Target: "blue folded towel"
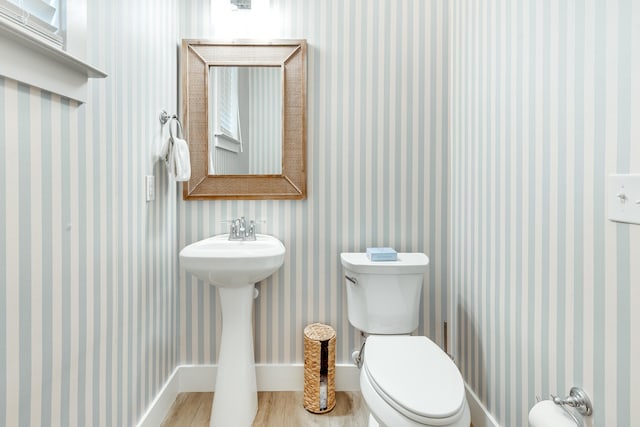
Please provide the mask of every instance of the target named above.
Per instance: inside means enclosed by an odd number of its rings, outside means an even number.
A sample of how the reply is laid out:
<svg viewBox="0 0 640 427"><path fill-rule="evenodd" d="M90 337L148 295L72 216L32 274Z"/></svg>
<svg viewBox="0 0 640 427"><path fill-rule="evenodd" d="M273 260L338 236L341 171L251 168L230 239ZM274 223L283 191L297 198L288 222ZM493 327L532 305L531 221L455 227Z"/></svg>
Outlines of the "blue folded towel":
<svg viewBox="0 0 640 427"><path fill-rule="evenodd" d="M385 247L380 248L367 248L367 257L372 261L397 261L397 252L393 248Z"/></svg>

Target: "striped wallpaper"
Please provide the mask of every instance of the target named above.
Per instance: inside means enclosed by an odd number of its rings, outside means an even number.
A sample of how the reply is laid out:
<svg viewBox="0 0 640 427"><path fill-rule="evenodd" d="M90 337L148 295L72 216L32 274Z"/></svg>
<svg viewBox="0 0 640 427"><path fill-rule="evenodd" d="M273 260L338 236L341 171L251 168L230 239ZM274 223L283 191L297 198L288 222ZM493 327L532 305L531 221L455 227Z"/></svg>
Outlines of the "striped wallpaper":
<svg viewBox="0 0 640 427"><path fill-rule="evenodd" d="M573 384L584 387L594 402L593 426L637 426L635 411L640 401L640 339L638 306L640 302L640 227L609 222L605 216L606 176L611 173L640 173L640 2L633 0L481 0L451 2L450 41L451 271L452 344L465 379L504 426L526 426L527 414L537 396L566 395Z"/></svg>
<svg viewBox="0 0 640 427"><path fill-rule="evenodd" d="M442 323L446 317L448 199L447 106L448 65L447 36L449 19L447 2L375 0L272 0L272 7L280 19L280 30L270 38L306 38L309 44L308 61L308 199L303 201L179 201L179 247L227 229L219 221L242 215L268 221L258 231L275 235L283 241L288 251L282 270L258 286L261 293L255 304L256 361L263 363L301 363L303 349L302 330L306 324L317 321L328 323L337 329L337 362L347 362L360 341L357 332L348 322L339 253L343 251L364 251L367 246L390 245L401 251L425 251L432 261L425 283L419 331L443 343ZM179 363L215 363L220 335L220 319L215 290L180 269L178 315ZM183 38L220 37L210 23L209 0L196 0L184 5L180 29Z"/></svg>
<svg viewBox="0 0 640 427"><path fill-rule="evenodd" d="M338 329L338 362L347 362L360 340L348 321L338 253L389 244L402 251L424 251L430 258L418 331L443 344L442 321L451 318L451 346L466 380L505 427L523 425L536 395L565 394L573 384L584 386L595 402L594 425L631 426L631 403L638 402L640 334L632 329L640 315L632 309L640 300L640 227L607 222L604 207L606 175L613 172L639 172L639 100L640 4L632 0L509 1L272 0L272 6L280 18L276 37L308 39L308 199L303 201L184 201L154 157L162 139L158 111L177 109L177 40L182 37L212 37L209 1L113 2L88 1L90 62L108 72L109 78L90 82L90 101L82 104L0 77L0 362L0 425L134 425L177 363L214 363L221 328L214 288L197 281L176 266L180 247L226 229L219 221L240 215L267 220L260 231L278 236L288 248L284 268L259 286L255 312L256 360L265 364L302 362L302 328L312 321L326 322ZM156 175L157 200L145 204L142 182L145 174Z"/></svg>
<svg viewBox="0 0 640 427"><path fill-rule="evenodd" d="M173 111L177 108L176 3L170 0L158 2L88 1L88 62L108 72L108 79L90 81L88 102L83 105L0 76L0 426L134 426L176 365L175 270L177 263L177 188L168 183L164 169L152 159L160 143L159 111L163 108ZM146 174L155 174L157 197L153 203L144 203L143 179Z"/></svg>

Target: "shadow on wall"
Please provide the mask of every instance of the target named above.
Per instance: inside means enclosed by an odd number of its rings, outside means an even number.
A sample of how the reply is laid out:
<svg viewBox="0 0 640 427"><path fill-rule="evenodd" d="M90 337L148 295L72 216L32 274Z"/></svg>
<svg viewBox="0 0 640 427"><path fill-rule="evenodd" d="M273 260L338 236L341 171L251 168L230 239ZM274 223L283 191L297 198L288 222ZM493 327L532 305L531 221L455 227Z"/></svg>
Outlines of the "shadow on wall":
<svg viewBox="0 0 640 427"><path fill-rule="evenodd" d="M457 354L458 360L455 361L459 368L466 383L487 407L492 403L488 401L487 384L488 380L482 338L478 333L475 323L475 319L470 315L468 310L461 298L458 302L455 313L459 331L457 335Z"/></svg>

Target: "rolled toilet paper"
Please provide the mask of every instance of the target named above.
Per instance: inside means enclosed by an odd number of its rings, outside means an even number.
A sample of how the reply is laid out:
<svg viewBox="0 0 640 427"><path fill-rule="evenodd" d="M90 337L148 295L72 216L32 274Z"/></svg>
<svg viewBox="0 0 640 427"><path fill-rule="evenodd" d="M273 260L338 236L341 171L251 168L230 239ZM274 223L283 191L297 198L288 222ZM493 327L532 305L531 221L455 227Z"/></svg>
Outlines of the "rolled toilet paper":
<svg viewBox="0 0 640 427"><path fill-rule="evenodd" d="M529 412L529 427L576 427L576 423L567 412L550 400L545 400L537 403Z"/></svg>

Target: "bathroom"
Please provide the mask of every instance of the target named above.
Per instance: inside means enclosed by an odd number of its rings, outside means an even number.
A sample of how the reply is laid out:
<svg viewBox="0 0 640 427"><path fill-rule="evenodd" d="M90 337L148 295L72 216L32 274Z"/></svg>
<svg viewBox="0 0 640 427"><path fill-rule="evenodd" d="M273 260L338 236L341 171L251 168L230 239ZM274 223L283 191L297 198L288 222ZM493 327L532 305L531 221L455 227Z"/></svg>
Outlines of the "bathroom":
<svg viewBox="0 0 640 427"><path fill-rule="evenodd" d="M178 253L187 244L228 230L220 221L241 216L267 220L258 231L281 239L287 250L283 267L260 285L254 309L255 362L263 366L297 367L303 360L303 327L318 320L336 328L336 362L346 368L360 343L359 332L348 323L340 253L387 245L404 252L424 252L430 260L424 283L417 335L425 335L452 354L467 387L474 425L524 426L537 396L566 395L572 386L584 387L593 402L593 426L633 426L632 410L640 401L639 381L640 333L631 326L640 322L640 262L640 226L608 220L609 174L640 174L640 3L634 0L509 1L401 0L271 0L265 25L238 28L247 34L223 34L211 0L136 2L88 0L86 6L85 61L108 76L87 80L85 97L69 97L0 74L0 349L0 426L135 426L142 420L179 366L215 366L221 328L216 291L180 268ZM182 200L182 186L169 179L157 152L168 130L157 121L160 110L180 114L179 44L182 38L214 39L229 37L307 40L307 195L305 200ZM155 176L155 201L145 201L145 176Z"/></svg>

